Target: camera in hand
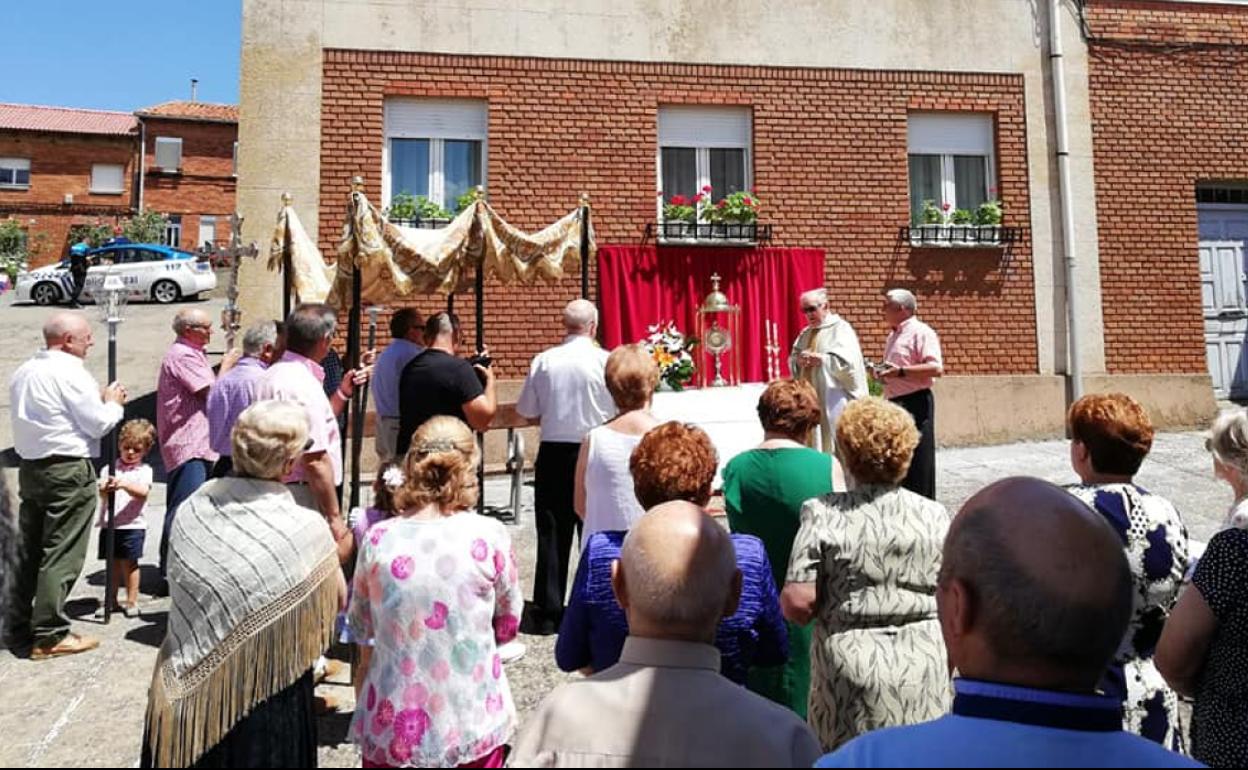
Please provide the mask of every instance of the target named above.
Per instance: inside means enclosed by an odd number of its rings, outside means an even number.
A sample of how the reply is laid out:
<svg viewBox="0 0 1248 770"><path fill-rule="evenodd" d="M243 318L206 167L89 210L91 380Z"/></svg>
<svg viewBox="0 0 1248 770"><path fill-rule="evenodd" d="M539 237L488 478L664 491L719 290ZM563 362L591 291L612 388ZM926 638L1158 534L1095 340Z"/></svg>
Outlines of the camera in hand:
<svg viewBox="0 0 1248 770"><path fill-rule="evenodd" d="M474 366L481 366L485 368L491 367L493 359L488 353L477 353L466 360Z"/></svg>

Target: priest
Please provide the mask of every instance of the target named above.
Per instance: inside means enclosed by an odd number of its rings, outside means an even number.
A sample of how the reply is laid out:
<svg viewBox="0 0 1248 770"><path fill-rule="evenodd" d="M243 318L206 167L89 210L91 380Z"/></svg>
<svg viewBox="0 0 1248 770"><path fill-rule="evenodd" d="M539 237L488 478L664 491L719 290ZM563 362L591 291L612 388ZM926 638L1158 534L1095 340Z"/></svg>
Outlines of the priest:
<svg viewBox="0 0 1248 770"><path fill-rule="evenodd" d="M826 289L820 288L804 292L800 298L800 308L808 324L794 342L789 362L792 377L810 382L818 395L821 409L820 428L812 446L830 454L833 453L837 418L850 400L865 397L869 394L865 366L857 334L849 322L829 310Z"/></svg>

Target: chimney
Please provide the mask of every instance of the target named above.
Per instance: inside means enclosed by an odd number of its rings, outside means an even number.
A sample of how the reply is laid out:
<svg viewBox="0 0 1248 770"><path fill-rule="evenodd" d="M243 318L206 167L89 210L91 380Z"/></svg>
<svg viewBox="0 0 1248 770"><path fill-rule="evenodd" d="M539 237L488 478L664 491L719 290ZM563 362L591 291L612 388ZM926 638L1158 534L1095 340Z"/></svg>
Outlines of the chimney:
<svg viewBox="0 0 1248 770"><path fill-rule="evenodd" d="M192 77L191 81L191 95L190 102L197 102L197 91L198 79Z"/></svg>

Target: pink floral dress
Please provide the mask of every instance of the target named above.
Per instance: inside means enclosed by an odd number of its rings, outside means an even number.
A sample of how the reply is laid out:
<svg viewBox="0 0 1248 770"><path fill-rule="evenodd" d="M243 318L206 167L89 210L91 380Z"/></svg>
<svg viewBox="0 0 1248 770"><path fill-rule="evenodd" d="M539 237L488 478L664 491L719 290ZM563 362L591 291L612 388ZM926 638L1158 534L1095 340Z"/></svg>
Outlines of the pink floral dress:
<svg viewBox="0 0 1248 770"><path fill-rule="evenodd" d="M360 547L347 621L357 638L373 638L376 644L351 727L351 736L361 747L364 760L377 764L414 767L442 767L466 764L486 755L508 742L516 723L515 707L496 646L516 637L523 600L511 540L502 523L471 513L460 513L437 520L387 519L370 528Z"/></svg>

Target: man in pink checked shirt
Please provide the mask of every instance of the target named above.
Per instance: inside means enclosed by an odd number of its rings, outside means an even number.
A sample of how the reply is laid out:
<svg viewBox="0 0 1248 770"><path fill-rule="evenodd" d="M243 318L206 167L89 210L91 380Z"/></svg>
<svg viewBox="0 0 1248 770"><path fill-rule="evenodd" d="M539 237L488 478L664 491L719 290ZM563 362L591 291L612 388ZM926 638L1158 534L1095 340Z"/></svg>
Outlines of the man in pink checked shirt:
<svg viewBox="0 0 1248 770"><path fill-rule="evenodd" d="M895 289L886 293L882 311L891 330L886 342L883 364L873 370L873 376L884 384L884 397L903 407L913 416L921 436L908 472L901 486L934 500L936 495L933 380L943 375L943 360L938 336L930 326L916 318L917 302L912 292L902 289Z"/></svg>

